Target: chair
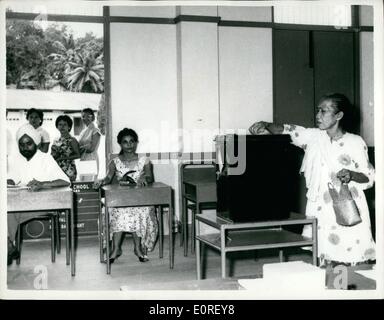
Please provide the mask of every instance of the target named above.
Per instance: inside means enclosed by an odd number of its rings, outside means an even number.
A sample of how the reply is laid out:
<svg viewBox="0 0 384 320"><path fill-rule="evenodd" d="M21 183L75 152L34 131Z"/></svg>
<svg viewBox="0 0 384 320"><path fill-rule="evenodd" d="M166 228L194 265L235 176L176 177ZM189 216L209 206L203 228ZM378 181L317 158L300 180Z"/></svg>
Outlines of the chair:
<svg viewBox="0 0 384 320"><path fill-rule="evenodd" d="M20 265L21 257L22 233L24 225L33 220L45 220L50 219L51 235L51 261L55 263L56 253L56 249L58 254L62 253L61 252L61 245L60 226L60 222L59 220L60 216L60 212L50 212L50 213L27 220L20 224L17 232L16 247L20 254L16 261L17 265Z"/></svg>
<svg viewBox="0 0 384 320"><path fill-rule="evenodd" d="M188 199L186 208L185 208L187 217L182 220L182 224L186 220L187 226L182 227L181 239L180 246L184 245L184 247L188 244L183 243L183 237L184 239L183 230L186 230L188 234L188 209L190 209L192 214L191 221L191 252L194 253L195 249L195 243L194 239L195 235L195 217L197 209L201 210L216 209L216 201L204 202L200 202L199 208L195 208L197 203L190 199L187 195L189 191L185 189L184 181L216 181L216 168L215 164L201 164L187 163L181 165L180 171L180 175L182 192L182 197L187 197ZM185 252L187 250L185 247Z"/></svg>

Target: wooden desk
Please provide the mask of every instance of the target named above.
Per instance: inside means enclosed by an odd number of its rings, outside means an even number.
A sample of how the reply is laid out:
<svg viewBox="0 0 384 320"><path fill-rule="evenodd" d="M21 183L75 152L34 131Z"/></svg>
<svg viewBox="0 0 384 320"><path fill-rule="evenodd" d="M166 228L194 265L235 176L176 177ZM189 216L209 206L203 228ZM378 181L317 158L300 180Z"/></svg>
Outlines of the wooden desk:
<svg viewBox="0 0 384 320"><path fill-rule="evenodd" d="M105 199L105 223L106 257L109 257L109 213L108 208L119 207L150 206L163 206L165 205L169 207L169 254L170 268L172 269L174 265L173 244L173 213L172 190L170 186L160 182L155 182L145 187L139 187L121 186L117 184L113 184L102 187ZM160 240L159 238L160 254L162 258L162 228L160 228ZM107 274L110 274L110 263L109 259L106 259L107 270ZM160 219L162 219L162 212L160 212Z"/></svg>
<svg viewBox="0 0 384 320"><path fill-rule="evenodd" d="M202 203L213 203L217 202L216 181L209 178L203 178L199 178L187 180L183 181L182 196L182 222L183 234L184 256L187 256L188 250L188 234L187 230L188 222L188 201L193 201L196 205L196 209L195 213L196 215L200 214L200 207ZM195 227L195 221L193 216L192 219L192 232L191 241L194 241Z"/></svg>
<svg viewBox="0 0 384 320"><path fill-rule="evenodd" d="M237 279L231 278L221 279L223 278L214 278L216 279L197 280L179 281L175 281L156 283L148 283L137 285L127 285L121 286L120 290L123 291L151 290L239 290L243 289L238 282Z"/></svg>
<svg viewBox="0 0 384 320"><path fill-rule="evenodd" d="M74 223L73 196L73 191L68 187L63 188L56 188L34 192L26 190L8 189L7 192L7 210L8 214L16 213L24 213L40 211L45 211L64 210L65 212L66 226L66 262L68 266L71 262L71 273L73 277L75 274L75 254Z"/></svg>
<svg viewBox="0 0 384 320"><path fill-rule="evenodd" d="M141 284L129 285L120 286L120 291L155 290L246 290L238 282L239 278L216 278L214 279L195 280L162 282L158 283L154 282ZM373 280L356 273L355 271L362 269L369 269L370 267L365 266L348 270L348 287L352 290L376 290L376 281ZM335 276L332 271L327 270L326 278L331 280ZM333 281L328 280L325 286L328 289L334 289ZM257 278L253 277L243 277L248 279ZM294 293L294 288L291 289ZM278 296L277 292L276 296Z"/></svg>
<svg viewBox="0 0 384 320"><path fill-rule="evenodd" d="M239 223L233 223L220 218L215 215L196 215L197 229L197 233L195 238L196 244L196 255L197 279L201 280L201 259L200 255L201 247L201 242L221 252L221 270L222 278L226 278L226 253L229 252L253 250L263 249L280 248L279 253L280 261L283 262L283 252L281 248L290 247L295 247L312 246L313 260L315 266L317 262L317 220L314 218L309 218L302 215L292 213L289 219L274 221ZM307 224L312 224L312 238L307 238L295 233L282 229L282 226L295 225L304 225ZM200 223L208 225L218 230L217 233L202 235L200 233Z"/></svg>

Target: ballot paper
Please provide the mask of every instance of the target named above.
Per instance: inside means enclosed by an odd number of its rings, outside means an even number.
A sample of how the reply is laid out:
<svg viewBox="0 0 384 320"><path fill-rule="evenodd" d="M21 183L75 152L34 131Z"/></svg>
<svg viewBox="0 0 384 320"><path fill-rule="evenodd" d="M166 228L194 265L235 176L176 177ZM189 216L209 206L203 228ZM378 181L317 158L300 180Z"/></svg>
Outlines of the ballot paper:
<svg viewBox="0 0 384 320"><path fill-rule="evenodd" d="M356 270L355 272L367 278L371 279L375 281L377 281L377 273L375 269L370 269L372 270Z"/></svg>
<svg viewBox="0 0 384 320"><path fill-rule="evenodd" d="M263 267L263 278L274 281L280 282L284 285L295 287L296 286L303 286L311 288L323 289L326 285L326 273L325 269L321 269L313 265L299 261L295 261L291 262L266 264Z"/></svg>
<svg viewBox="0 0 384 320"><path fill-rule="evenodd" d="M301 261L291 262L267 264L263 266L263 279L246 279L238 281L240 285L246 289L253 290L266 290L277 289L285 291L304 291L309 290L313 291L324 290L326 287L326 275L325 270Z"/></svg>
<svg viewBox="0 0 384 320"><path fill-rule="evenodd" d="M14 191L21 190L26 190L30 188L24 185L16 185L18 186L12 185L7 185L7 190L9 191L16 190Z"/></svg>
<svg viewBox="0 0 384 320"><path fill-rule="evenodd" d="M97 163L95 160L91 160L83 161L76 160L75 162L77 170L78 173L84 175L96 175L97 173Z"/></svg>

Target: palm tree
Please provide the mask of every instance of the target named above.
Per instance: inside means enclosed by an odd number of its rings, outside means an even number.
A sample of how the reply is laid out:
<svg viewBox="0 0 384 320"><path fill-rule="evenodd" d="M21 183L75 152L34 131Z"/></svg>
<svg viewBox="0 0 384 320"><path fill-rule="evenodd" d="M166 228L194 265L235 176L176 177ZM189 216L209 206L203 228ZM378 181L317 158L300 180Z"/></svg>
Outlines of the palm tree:
<svg viewBox="0 0 384 320"><path fill-rule="evenodd" d="M67 62L70 68L66 74L65 78L68 88L71 90L79 92L81 91L90 92L104 92L104 85L103 87L104 80L104 74L103 53L96 57L91 53L86 54L78 52L75 53L74 61Z"/></svg>
<svg viewBox="0 0 384 320"><path fill-rule="evenodd" d="M75 60L75 57L77 49L74 42L73 35L68 35L64 34L60 40L56 40L51 43L52 47L56 51L48 55L47 58L49 62L48 67L51 78L47 86L52 87L60 83L64 86L66 85L65 80L65 75L70 72L71 68L69 63Z"/></svg>

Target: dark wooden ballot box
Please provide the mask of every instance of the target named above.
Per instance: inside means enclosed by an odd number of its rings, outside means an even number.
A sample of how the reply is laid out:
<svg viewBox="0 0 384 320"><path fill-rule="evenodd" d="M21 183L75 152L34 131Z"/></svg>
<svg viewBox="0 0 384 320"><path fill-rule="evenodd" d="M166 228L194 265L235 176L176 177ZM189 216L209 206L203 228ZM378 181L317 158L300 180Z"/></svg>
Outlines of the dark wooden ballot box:
<svg viewBox="0 0 384 320"><path fill-rule="evenodd" d="M225 135L216 137L216 152L219 171L217 177L217 211L219 217L235 222L252 222L287 219L290 212L303 212L301 203L305 202L305 188L299 174L303 151L291 144L291 139L289 135ZM245 170L237 170L243 166Z"/></svg>
<svg viewBox="0 0 384 320"><path fill-rule="evenodd" d="M98 222L100 211L100 191L93 188L93 181L85 182L80 181L78 182L73 182L72 187L74 194L74 200L75 220L76 218L75 225L76 231L78 236L93 235L98 235Z"/></svg>

